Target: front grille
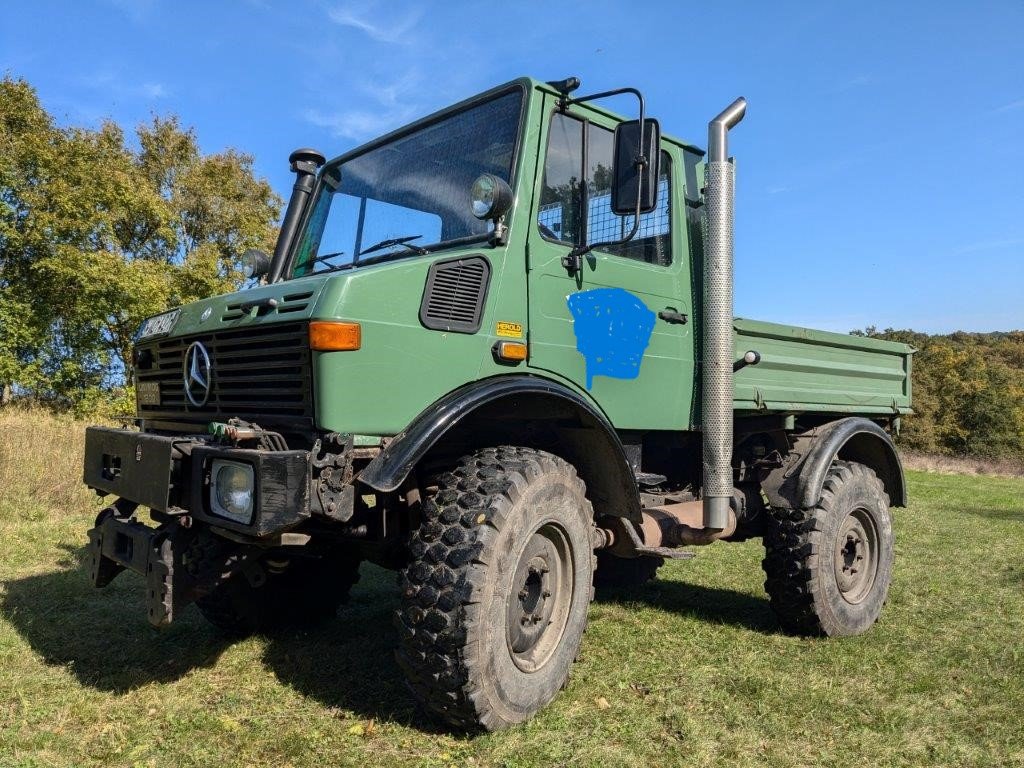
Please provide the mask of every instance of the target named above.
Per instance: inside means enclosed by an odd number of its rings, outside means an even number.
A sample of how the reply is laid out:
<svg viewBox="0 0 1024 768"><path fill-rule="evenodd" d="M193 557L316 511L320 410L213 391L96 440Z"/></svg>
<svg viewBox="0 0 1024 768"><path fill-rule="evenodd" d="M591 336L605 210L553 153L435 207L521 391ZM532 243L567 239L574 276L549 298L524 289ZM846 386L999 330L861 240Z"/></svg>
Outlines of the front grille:
<svg viewBox="0 0 1024 768"><path fill-rule="evenodd" d="M139 404L139 415L145 418L175 418L187 421L237 417L258 421L262 418L309 418L313 415L310 353L306 323L284 323L220 331L166 340L141 346L137 351L136 378L138 382L159 382L160 405ZM186 351L194 341L201 342L209 355L211 367L209 399L201 408L186 399L183 376L183 364Z"/></svg>

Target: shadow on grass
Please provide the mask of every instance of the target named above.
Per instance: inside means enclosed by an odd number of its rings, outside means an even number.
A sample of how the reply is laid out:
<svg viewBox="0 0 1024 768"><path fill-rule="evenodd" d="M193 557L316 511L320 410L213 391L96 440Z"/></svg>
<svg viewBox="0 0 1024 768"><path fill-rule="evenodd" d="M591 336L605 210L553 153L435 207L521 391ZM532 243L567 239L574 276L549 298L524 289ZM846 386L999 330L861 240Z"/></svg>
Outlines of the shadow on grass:
<svg viewBox="0 0 1024 768"><path fill-rule="evenodd" d="M398 592L393 573L365 563L361 568L361 579L353 590L350 602L340 610L338 618L318 630L285 634L270 638L263 660L280 680L297 691L328 706L349 710L363 717L399 723L429 733L451 733L451 729L445 727L422 712L413 699L394 657L397 636L392 626L392 615L398 604Z"/></svg>
<svg viewBox="0 0 1024 768"><path fill-rule="evenodd" d="M128 573L103 590L93 589L83 567L8 581L0 607L5 617L47 663L68 668L84 686L120 694L147 684L176 681L194 669L213 666L229 642L204 621L194 606L163 631L151 627L145 618L141 580ZM390 618L398 602L393 573L364 564L363 577L338 619L317 630L267 635L262 660L283 684L326 705L349 711L360 717L403 724L427 733L449 732L421 712L410 695L393 655L396 639ZM728 623L766 633L779 631L766 601L740 593L671 581L656 581L637 589L599 592L598 601L646 604L667 611L693 615L705 621ZM85 550L72 550L72 556L80 561Z"/></svg>
<svg viewBox="0 0 1024 768"><path fill-rule="evenodd" d="M140 579L123 575L103 590L94 589L83 566L70 570L58 571L7 581L0 608L6 618L46 663L66 667L85 685L120 694L151 682L166 682L178 679L194 668L212 666L227 644L202 624L197 616L191 614L162 631L154 628L147 623ZM86 550L68 548L70 559L82 562Z"/></svg>
<svg viewBox="0 0 1024 768"><path fill-rule="evenodd" d="M676 614L689 615L706 622L727 624L767 634L779 634L781 629L766 597L759 597L727 589L710 587L669 580L657 580L636 588L605 588L596 590L595 600L599 603L642 604Z"/></svg>
<svg viewBox="0 0 1024 768"><path fill-rule="evenodd" d="M213 666L232 640L221 636L192 606L167 628L155 629L146 621L142 580L133 574L123 574L104 589L93 588L84 567L80 567L6 581L0 607L2 614L46 663L67 669L85 686L119 695L151 683L175 682L193 670ZM398 599L393 574L364 564L364 577L338 619L318 630L279 633L265 637L263 662L284 684L329 706L349 710L361 717L406 724L427 732L439 732L436 724L419 712L404 684L393 655L395 639L390 617ZM86 550L69 548L68 561L82 563Z"/></svg>
<svg viewBox="0 0 1024 768"><path fill-rule="evenodd" d="M1024 509L1014 508L995 508L993 509L968 509L964 511L972 515L996 521L1004 521L1024 523Z"/></svg>

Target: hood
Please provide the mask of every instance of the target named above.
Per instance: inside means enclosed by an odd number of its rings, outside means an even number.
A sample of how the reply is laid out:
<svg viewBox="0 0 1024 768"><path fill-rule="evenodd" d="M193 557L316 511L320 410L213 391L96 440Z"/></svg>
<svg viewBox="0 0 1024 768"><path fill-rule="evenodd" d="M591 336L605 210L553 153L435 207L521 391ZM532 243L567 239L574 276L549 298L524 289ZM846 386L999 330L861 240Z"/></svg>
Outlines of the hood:
<svg viewBox="0 0 1024 768"><path fill-rule="evenodd" d="M308 319L311 315L328 276L323 275L286 281L204 299L180 307L178 317L169 335L176 337L242 328L247 326Z"/></svg>

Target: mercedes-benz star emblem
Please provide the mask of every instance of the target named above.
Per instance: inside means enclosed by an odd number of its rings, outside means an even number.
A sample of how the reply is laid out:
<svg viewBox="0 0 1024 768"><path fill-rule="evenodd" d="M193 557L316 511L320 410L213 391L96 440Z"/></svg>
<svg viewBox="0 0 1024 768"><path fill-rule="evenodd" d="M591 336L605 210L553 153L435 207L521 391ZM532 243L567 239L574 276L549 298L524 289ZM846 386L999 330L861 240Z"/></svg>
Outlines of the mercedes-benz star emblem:
<svg viewBox="0 0 1024 768"><path fill-rule="evenodd" d="M209 355L203 344L197 341L189 345L184 356L183 367L183 380L185 393L189 401L196 407L201 407L207 403L210 394L212 369Z"/></svg>

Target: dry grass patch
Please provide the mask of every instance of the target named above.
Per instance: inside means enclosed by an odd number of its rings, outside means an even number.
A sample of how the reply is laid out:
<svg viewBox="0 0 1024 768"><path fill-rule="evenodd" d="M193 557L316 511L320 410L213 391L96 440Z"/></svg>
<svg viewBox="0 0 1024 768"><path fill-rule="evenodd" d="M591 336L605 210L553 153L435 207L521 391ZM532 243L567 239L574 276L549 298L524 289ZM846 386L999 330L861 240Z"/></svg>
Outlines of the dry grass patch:
<svg viewBox="0 0 1024 768"><path fill-rule="evenodd" d="M983 475L1001 477L1024 477L1024 459L987 459L926 454L907 451L900 451L905 468L921 471L963 475Z"/></svg>

